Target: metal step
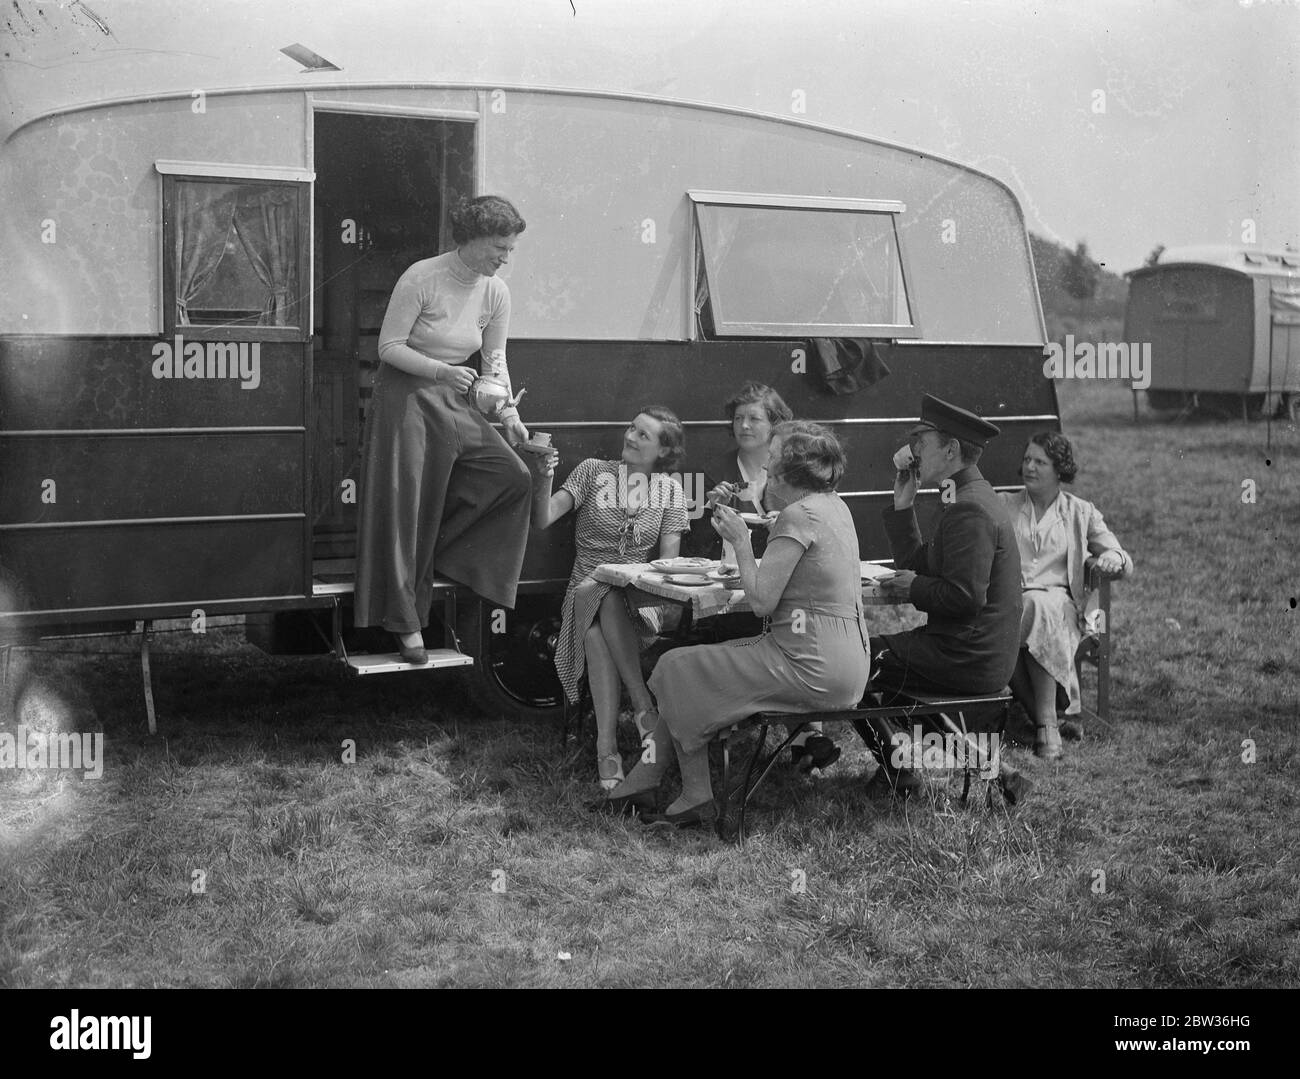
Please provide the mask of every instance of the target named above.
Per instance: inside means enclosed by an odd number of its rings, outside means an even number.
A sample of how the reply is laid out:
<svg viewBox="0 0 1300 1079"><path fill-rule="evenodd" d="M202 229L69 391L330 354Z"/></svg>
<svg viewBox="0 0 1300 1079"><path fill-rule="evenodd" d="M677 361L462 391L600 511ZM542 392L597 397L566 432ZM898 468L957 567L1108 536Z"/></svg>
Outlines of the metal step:
<svg viewBox="0 0 1300 1079"><path fill-rule="evenodd" d="M356 589L354 575L350 573L324 573L318 572L313 575L312 584L312 596L339 595L352 595ZM443 578L435 578L431 586L434 595L457 589L456 582Z"/></svg>
<svg viewBox="0 0 1300 1079"><path fill-rule="evenodd" d="M472 666L474 662L473 658L454 649L428 649L429 662L423 665L411 664L402 660L399 653L347 655L346 663L359 675L364 675L399 672L416 672L453 667Z"/></svg>

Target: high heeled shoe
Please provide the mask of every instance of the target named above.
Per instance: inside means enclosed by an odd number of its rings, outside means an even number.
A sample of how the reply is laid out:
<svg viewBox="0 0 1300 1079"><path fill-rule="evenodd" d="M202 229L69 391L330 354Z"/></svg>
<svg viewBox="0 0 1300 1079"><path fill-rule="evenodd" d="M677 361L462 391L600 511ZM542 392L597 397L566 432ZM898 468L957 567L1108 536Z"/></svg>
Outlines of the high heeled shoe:
<svg viewBox="0 0 1300 1079"><path fill-rule="evenodd" d="M640 740L643 744L646 739L658 726L660 719L657 709L653 708L635 713L634 720Z"/></svg>
<svg viewBox="0 0 1300 1079"><path fill-rule="evenodd" d="M400 634L394 633L393 636L398 646L399 653L403 661L415 665L426 665L429 661L428 653L422 642L416 646L409 646L403 643Z"/></svg>
<svg viewBox="0 0 1300 1079"><path fill-rule="evenodd" d="M801 745L791 746L791 761L797 771L806 773L815 768L825 769L838 760L842 752L839 746L832 740L823 735L814 733Z"/></svg>
<svg viewBox="0 0 1300 1079"><path fill-rule="evenodd" d="M680 828L715 823L718 817L717 807L713 799L674 813L642 813L641 820L647 824L658 824L665 823Z"/></svg>
<svg viewBox="0 0 1300 1079"><path fill-rule="evenodd" d="M1046 724L1039 724L1036 729L1034 752L1036 757L1046 760L1059 760L1063 754L1060 731L1056 722Z"/></svg>
<svg viewBox="0 0 1300 1079"><path fill-rule="evenodd" d="M602 789L609 791L625 780L622 759L618 753L598 756L598 771L599 783Z"/></svg>

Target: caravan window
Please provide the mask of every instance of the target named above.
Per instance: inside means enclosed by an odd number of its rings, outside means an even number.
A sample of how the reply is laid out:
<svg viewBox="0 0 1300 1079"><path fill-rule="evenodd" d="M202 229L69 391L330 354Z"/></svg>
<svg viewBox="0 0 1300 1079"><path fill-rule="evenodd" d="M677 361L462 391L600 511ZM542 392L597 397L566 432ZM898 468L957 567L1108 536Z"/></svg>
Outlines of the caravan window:
<svg viewBox="0 0 1300 1079"><path fill-rule="evenodd" d="M166 332L186 332L199 338L211 329L228 338L304 340L310 304L302 286L307 279L306 265L307 184L294 182L208 179L164 175L164 239L163 296Z"/></svg>
<svg viewBox="0 0 1300 1079"><path fill-rule="evenodd" d="M697 228L697 310L708 331L721 336L840 336L919 337L894 219L902 204L850 200L694 194Z"/></svg>
<svg viewBox="0 0 1300 1079"><path fill-rule="evenodd" d="M1217 317L1218 281L1214 272L1190 268L1186 269L1167 269L1161 275L1163 309L1159 317L1163 320L1186 321L1214 321Z"/></svg>

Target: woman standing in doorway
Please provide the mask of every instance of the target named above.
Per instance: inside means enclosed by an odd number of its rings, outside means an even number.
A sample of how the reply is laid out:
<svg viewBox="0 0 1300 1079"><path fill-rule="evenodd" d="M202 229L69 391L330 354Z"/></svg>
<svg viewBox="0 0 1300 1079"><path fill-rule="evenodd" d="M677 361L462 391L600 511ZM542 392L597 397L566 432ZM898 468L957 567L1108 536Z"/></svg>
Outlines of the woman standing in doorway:
<svg viewBox="0 0 1300 1079"><path fill-rule="evenodd" d="M531 486L528 469L489 421L499 418L512 445L528 439L528 432L510 403L491 418L480 412L466 395L477 375L465 361L481 348L484 375L494 375L510 387L505 352L510 316L510 290L495 274L507 262L526 223L507 199L486 196L460 202L450 213L455 250L413 264L397 281L379 335L379 366L366 428L361 486L354 624L382 626L395 636L403 660L420 665L429 661L420 630L427 624L435 573L470 587L490 603L513 609L527 539Z"/></svg>

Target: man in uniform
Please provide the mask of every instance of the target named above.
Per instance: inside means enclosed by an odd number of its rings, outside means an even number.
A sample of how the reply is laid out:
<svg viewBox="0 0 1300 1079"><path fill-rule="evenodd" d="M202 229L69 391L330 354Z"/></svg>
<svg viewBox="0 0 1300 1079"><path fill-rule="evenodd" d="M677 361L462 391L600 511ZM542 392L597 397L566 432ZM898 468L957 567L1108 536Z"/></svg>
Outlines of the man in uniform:
<svg viewBox="0 0 1300 1079"><path fill-rule="evenodd" d="M908 432L913 466L896 472L893 505L882 512L898 574L881 585L887 596L910 603L929 616L926 625L908 632L881 636L882 647L873 658L871 689L881 694L882 704L891 704L900 690L942 695L989 694L1003 690L1012 675L1019 651L1022 604L1020 558L1012 524L996 493L976 466L984 447L1000 429L973 413L927 394L923 399L920 421ZM881 765L872 781L872 792L906 795L920 783L911 770L895 768L891 761L893 735L904 727L896 720L857 721L856 727ZM923 543L913 504L919 486L939 486L942 514L932 540ZM1003 765L1001 782L1008 801L1014 803L1028 791L1028 781ZM934 716L925 725L935 727Z"/></svg>

